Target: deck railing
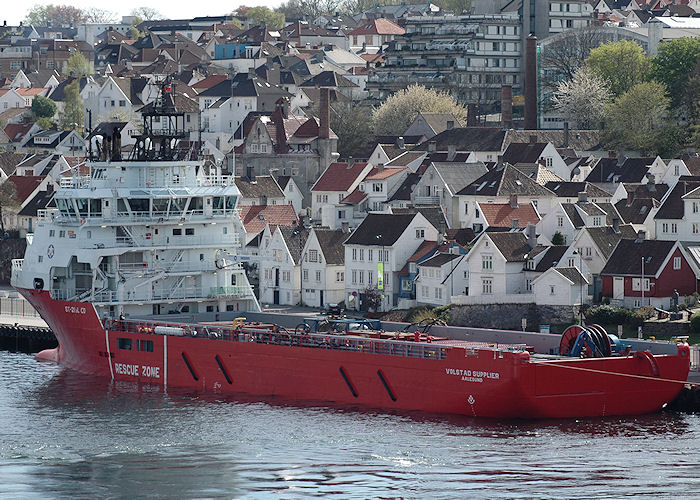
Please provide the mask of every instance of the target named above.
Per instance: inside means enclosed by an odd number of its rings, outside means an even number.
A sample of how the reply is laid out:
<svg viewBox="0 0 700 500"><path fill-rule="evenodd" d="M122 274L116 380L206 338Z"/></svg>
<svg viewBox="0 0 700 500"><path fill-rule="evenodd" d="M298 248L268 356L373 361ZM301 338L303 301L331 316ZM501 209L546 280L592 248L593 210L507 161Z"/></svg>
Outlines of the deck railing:
<svg viewBox="0 0 700 500"><path fill-rule="evenodd" d="M211 340L234 342L252 342L252 343L359 352L395 356L439 360L444 360L452 346L442 346L425 342L415 342L399 340L375 339L345 335L336 335L324 333L306 333L301 331L289 330L273 325L248 325L237 328L226 326L194 324L161 323L129 320L109 320L107 326L111 333L123 332L156 335L179 335ZM157 327L164 327L164 333L157 332Z"/></svg>

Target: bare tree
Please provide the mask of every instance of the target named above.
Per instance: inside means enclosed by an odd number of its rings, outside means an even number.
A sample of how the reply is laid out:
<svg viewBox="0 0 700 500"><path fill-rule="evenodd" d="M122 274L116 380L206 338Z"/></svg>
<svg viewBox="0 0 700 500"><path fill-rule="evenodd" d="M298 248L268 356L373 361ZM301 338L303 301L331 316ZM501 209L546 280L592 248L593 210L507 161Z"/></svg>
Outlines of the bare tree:
<svg viewBox="0 0 700 500"><path fill-rule="evenodd" d="M90 7L83 10L84 14L85 22L96 23L111 23L115 21L118 15L114 12L99 8L95 7Z"/></svg>
<svg viewBox="0 0 700 500"><path fill-rule="evenodd" d="M569 81L583 65L591 50L612 39L612 35L607 31L599 27L588 27L579 29L573 29L551 37L542 44L540 64L542 68L541 77L541 84L545 92L554 92L561 81Z"/></svg>

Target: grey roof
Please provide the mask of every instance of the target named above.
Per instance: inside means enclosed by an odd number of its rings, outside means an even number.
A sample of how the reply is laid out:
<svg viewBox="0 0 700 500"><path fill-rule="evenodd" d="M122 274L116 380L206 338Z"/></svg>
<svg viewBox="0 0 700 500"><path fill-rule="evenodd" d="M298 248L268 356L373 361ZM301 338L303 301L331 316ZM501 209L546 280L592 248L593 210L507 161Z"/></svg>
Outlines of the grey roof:
<svg viewBox="0 0 700 500"><path fill-rule="evenodd" d="M437 149L442 150L446 150L449 145L456 146L457 150L482 151L501 151L506 132L500 128L490 127L458 127L441 132L428 141L422 143L416 149L427 151L429 147L429 142L435 142Z"/></svg>
<svg viewBox="0 0 700 500"><path fill-rule="evenodd" d="M569 219L576 228L584 227L584 222L581 216L577 210L575 204L567 203L561 203L562 207L564 211L567 215Z"/></svg>
<svg viewBox="0 0 700 500"><path fill-rule="evenodd" d="M457 193L489 171L483 162L468 163L434 162L432 164L437 172L445 182L453 193Z"/></svg>
<svg viewBox="0 0 700 500"><path fill-rule="evenodd" d="M286 243L295 264L300 263L301 252L310 234L310 229L297 225L291 226L278 226L277 230L281 231L281 234Z"/></svg>
<svg viewBox="0 0 700 500"><path fill-rule="evenodd" d="M394 244L407 228L415 217L414 213L395 214L377 213L369 213L362 222L355 230L344 244L350 244L376 246L390 246Z"/></svg>
<svg viewBox="0 0 700 500"><path fill-rule="evenodd" d="M546 247L538 247L532 248L528 245L528 241L526 236L523 232L485 232L508 262L517 262L524 261L544 251Z"/></svg>
<svg viewBox="0 0 700 500"><path fill-rule="evenodd" d="M575 206L587 215L591 216L602 215L607 215L597 204L590 202L578 202Z"/></svg>
<svg viewBox="0 0 700 500"><path fill-rule="evenodd" d="M404 208L392 208L392 212L395 214L412 214L421 213L441 234L445 234L449 227L442 208L439 205L435 206L421 205L419 206Z"/></svg>
<svg viewBox="0 0 700 500"><path fill-rule="evenodd" d="M550 181L545 184L545 187L560 197L576 198L580 192L585 192L588 198L609 198L612 196L606 191L589 182L556 181Z"/></svg>
<svg viewBox="0 0 700 500"><path fill-rule="evenodd" d="M544 254L541 259L537 264L535 271L539 272L543 272L552 267L556 266L560 261L562 257L568 248L568 246L564 245L552 245L547 248Z"/></svg>
<svg viewBox="0 0 700 500"><path fill-rule="evenodd" d="M591 238L606 259L610 256L617 245L623 238L634 239L638 235L631 225L619 225L619 232L615 232L613 228L609 226L593 227L589 227L585 229L589 234Z"/></svg>
<svg viewBox="0 0 700 500"><path fill-rule="evenodd" d="M516 168L508 164L502 164L488 172L473 182L457 193L461 195L504 196L509 196L513 194L535 196L552 196L552 192L539 184L524 173Z"/></svg>
<svg viewBox="0 0 700 500"><path fill-rule="evenodd" d="M622 239L609 257L605 266L601 271L601 275L624 275L641 276L641 261L644 257L644 269L645 275L650 276L656 275L664 261L673 247L676 243L675 241L657 240L648 240Z"/></svg>
<svg viewBox="0 0 700 500"><path fill-rule="evenodd" d="M424 267L436 267L438 268L458 258L463 257L463 255L460 255L448 253L438 253L417 265Z"/></svg>
<svg viewBox="0 0 700 500"><path fill-rule="evenodd" d="M244 177L237 177L235 180L235 184L238 188L243 198L253 198L257 199L261 197L274 198L282 198L284 195L277 181L270 175L266 175L264 176L257 176L254 181Z"/></svg>
<svg viewBox="0 0 700 500"><path fill-rule="evenodd" d="M627 203L627 199L620 200L614 205L620 215L623 222L630 224L640 224L644 223L650 212L654 208L658 207L660 204L658 200L651 198L634 198L631 203Z"/></svg>
<svg viewBox="0 0 700 500"><path fill-rule="evenodd" d="M654 217L656 219L681 219L684 215L684 207L683 196L700 186L700 177L686 176L681 176L678 181L670 193L667 194L665 199Z"/></svg>
<svg viewBox="0 0 700 500"><path fill-rule="evenodd" d="M27 157L27 153L5 152L0 152L0 169L8 176L12 174L15 170L18 165Z"/></svg>
<svg viewBox="0 0 700 500"><path fill-rule="evenodd" d="M341 87L358 87L357 85L343 76L333 71L322 71L322 72L310 78L301 84L300 87L332 87L336 88Z"/></svg>
<svg viewBox="0 0 700 500"><path fill-rule="evenodd" d="M511 142L530 142L533 137L535 142L544 143L552 143L557 148L567 147L579 151L588 151L600 148L600 138L599 131L595 130L569 130L569 134L568 144L565 144L565 135L563 130L518 130L510 129L505 132L505 137L502 145L504 150L509 146Z"/></svg>
<svg viewBox="0 0 700 500"><path fill-rule="evenodd" d="M536 163L547 145L547 143L532 143L528 142L522 143L511 142L502 155L502 160L511 164L522 163Z"/></svg>
<svg viewBox="0 0 700 500"><path fill-rule="evenodd" d="M460 118L450 113L419 113L436 135L448 129L448 122L452 122L452 126L460 126Z"/></svg>
<svg viewBox="0 0 700 500"><path fill-rule="evenodd" d="M589 283L587 279L581 274L578 268L574 267L558 267L553 269L575 285L584 285Z"/></svg>
<svg viewBox="0 0 700 500"><path fill-rule="evenodd" d="M332 265L340 265L344 264L344 241L348 238L348 234L340 230L334 230L322 228L314 228L314 233L315 233L327 264Z"/></svg>

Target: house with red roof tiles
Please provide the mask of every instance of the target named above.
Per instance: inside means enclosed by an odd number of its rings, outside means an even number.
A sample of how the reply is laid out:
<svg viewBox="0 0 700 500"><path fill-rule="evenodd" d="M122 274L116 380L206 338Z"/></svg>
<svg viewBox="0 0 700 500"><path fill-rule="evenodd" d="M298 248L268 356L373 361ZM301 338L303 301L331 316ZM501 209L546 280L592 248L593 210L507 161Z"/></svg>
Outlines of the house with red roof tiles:
<svg viewBox="0 0 700 500"><path fill-rule="evenodd" d="M517 195L513 194L509 203L492 203L480 202L477 204L478 208L478 214L474 219L474 227L480 230L474 232L478 233L489 228L496 229L524 229L529 224L535 225L539 223L541 218L532 202L519 202Z"/></svg>
<svg viewBox="0 0 700 500"><path fill-rule="evenodd" d="M372 169L372 164L365 162L335 162L330 164L311 188L311 196L312 219L321 221L322 225L329 226L328 220L324 220L323 211L333 210L336 205L340 203L358 188L360 184ZM330 219L327 212L325 219Z"/></svg>
<svg viewBox="0 0 700 500"><path fill-rule="evenodd" d="M11 207L3 207L3 222L6 228L14 229L18 229L22 237L32 232L35 225L35 217L27 216L22 217L18 214L41 192L54 192L55 184L49 176L30 176L10 175L3 183L9 183L14 184L16 195L17 206Z"/></svg>
<svg viewBox="0 0 700 500"><path fill-rule="evenodd" d="M372 53L380 52L380 49L385 49L388 45L396 36L405 34L405 29L388 19L378 18L379 19L368 20L360 24L348 33L350 40L350 46L351 50Z"/></svg>
<svg viewBox="0 0 700 500"><path fill-rule="evenodd" d="M267 225L282 227L294 225L299 221L292 205L268 205L270 206L259 205L239 206L240 218L245 231L245 244L249 243L254 237L262 232Z"/></svg>

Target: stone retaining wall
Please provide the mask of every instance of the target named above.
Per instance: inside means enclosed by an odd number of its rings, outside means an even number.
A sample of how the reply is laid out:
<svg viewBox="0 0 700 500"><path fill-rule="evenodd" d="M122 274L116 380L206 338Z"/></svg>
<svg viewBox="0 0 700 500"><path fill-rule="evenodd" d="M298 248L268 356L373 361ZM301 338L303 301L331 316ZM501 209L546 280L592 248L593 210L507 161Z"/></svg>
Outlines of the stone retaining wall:
<svg viewBox="0 0 700 500"><path fill-rule="evenodd" d="M552 306L531 304L507 304L461 305L451 307L449 325L485 328L517 330L522 330L522 319L527 318L527 331L539 331L540 325L561 324L573 323L575 315L575 308L571 306Z"/></svg>
<svg viewBox="0 0 700 500"><path fill-rule="evenodd" d="M684 336L690 335L690 323L687 321L645 321L643 325L643 333L645 337L653 336L661 338Z"/></svg>

